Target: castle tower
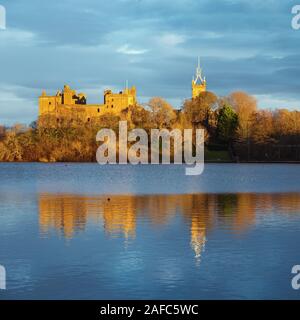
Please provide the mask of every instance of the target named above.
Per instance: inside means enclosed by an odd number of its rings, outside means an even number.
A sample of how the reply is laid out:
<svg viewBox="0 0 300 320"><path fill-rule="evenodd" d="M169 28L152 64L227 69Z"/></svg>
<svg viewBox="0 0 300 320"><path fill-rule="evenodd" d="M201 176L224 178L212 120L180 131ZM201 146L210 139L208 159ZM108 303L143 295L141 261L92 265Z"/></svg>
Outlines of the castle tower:
<svg viewBox="0 0 300 320"><path fill-rule="evenodd" d="M198 65L196 69L196 75L194 79L193 77L192 84L192 98L196 98L201 92L205 92L206 90L206 79L202 77L202 70L200 66L200 59L198 56Z"/></svg>

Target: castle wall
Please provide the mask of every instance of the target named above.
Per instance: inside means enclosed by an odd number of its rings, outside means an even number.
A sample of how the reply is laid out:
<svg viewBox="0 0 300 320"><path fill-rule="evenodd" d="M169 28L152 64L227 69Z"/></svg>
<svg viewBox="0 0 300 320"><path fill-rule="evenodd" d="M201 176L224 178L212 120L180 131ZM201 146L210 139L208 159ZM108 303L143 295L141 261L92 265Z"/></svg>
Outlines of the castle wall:
<svg viewBox="0 0 300 320"><path fill-rule="evenodd" d="M57 105L61 104L62 102L62 97L58 96L41 96L39 99L39 116L52 113L57 109Z"/></svg>
<svg viewBox="0 0 300 320"><path fill-rule="evenodd" d="M86 104L86 98L84 94L77 95L76 91L71 89L66 85L62 93L58 92L56 96L47 96L44 91L42 95L39 99L39 116L41 117L50 116L58 121L63 118L67 118L72 121L81 120L79 121L88 122L95 118L96 118L108 113L120 114L122 110L127 108L136 104L136 91L135 86L120 93L113 93L109 90L105 91L104 96L104 104Z"/></svg>

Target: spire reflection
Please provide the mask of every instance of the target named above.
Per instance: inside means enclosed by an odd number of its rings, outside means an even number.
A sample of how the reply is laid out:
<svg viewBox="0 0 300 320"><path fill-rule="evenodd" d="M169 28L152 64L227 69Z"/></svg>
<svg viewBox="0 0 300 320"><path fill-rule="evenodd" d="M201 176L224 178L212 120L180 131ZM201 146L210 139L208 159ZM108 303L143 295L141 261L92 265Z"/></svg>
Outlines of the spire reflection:
<svg viewBox="0 0 300 320"><path fill-rule="evenodd" d="M108 237L123 237L125 241L136 238L139 224L158 228L159 226L171 224L174 219L183 219L182 227L190 230L190 245L197 263L203 259L204 250L209 240L209 233L213 228L223 229L237 235L245 232L257 223L257 215L286 212L285 214L294 214L300 212L300 199L299 194L254 194L250 193L230 194L204 194L182 195L158 195L136 196L132 195L112 196L89 196L69 194L56 194L44 193L39 195L38 201L40 230L42 234L47 236L53 231L67 239L71 239L91 226L99 226Z"/></svg>

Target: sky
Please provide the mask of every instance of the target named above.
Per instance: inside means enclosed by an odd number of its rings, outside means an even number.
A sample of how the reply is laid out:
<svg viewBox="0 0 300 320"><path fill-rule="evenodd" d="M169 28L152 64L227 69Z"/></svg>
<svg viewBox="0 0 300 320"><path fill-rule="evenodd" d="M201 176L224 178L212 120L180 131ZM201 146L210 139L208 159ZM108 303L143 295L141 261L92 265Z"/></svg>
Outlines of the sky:
<svg viewBox="0 0 300 320"><path fill-rule="evenodd" d="M191 82L197 63L197 57L200 56L202 69L206 77L208 90L224 97L234 91L243 90L256 97L260 108L279 108L300 109L300 30L295 30L291 27L292 7L300 2L285 0L126 0L62 0L58 1L34 0L0 0L0 5L5 6L7 26L5 30L0 30L0 124L29 123L38 117L38 98L43 90L52 95L65 84L88 95L88 103L103 103L103 89L110 88L117 91L123 90L127 79L129 84L137 87L138 100L144 103L154 96L159 96L164 98L177 108L181 107L184 100L191 97Z"/></svg>

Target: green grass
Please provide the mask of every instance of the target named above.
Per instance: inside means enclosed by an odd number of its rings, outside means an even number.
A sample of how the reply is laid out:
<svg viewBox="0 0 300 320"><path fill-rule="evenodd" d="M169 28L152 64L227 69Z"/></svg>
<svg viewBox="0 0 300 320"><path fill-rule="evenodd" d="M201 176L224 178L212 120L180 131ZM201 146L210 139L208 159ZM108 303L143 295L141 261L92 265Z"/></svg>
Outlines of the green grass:
<svg viewBox="0 0 300 320"><path fill-rule="evenodd" d="M205 148L205 161L217 161L215 162L221 161L219 162L226 161L231 161L231 159L228 150L211 150L207 148Z"/></svg>

